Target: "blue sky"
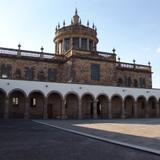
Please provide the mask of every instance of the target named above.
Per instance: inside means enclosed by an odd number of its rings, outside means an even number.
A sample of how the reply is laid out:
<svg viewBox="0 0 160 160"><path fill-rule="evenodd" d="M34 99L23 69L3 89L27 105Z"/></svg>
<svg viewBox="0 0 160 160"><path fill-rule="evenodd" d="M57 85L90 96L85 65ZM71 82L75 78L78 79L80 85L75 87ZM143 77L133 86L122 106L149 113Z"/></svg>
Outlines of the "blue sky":
<svg viewBox="0 0 160 160"><path fill-rule="evenodd" d="M17 48L18 43L21 43L23 49L34 50L39 51L41 46L44 46L44 51L54 53L54 47L53 40L56 26L59 21L62 26L63 20L65 20L66 24L70 24L71 19L74 14L75 8L76 6L78 9L78 13L81 18L83 24L86 24L88 19L91 26L93 21L97 28L98 36L99 39L98 50L103 51L111 52L112 48L115 47L117 54L121 59L121 61L132 63L133 59L136 59L136 63L141 64L148 64L149 60L152 66L153 76L153 88L160 88L160 19L160 0L85 0L13 0L0 0L0 46L2 47Z"/></svg>

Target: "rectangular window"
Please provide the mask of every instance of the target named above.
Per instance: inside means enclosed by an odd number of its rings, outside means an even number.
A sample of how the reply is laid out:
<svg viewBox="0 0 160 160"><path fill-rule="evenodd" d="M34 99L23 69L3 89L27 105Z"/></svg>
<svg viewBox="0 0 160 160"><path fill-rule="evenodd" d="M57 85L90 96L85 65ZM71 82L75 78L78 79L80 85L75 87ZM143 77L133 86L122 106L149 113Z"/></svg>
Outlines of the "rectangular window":
<svg viewBox="0 0 160 160"><path fill-rule="evenodd" d="M79 49L79 38L73 38L73 45L75 49Z"/></svg>
<svg viewBox="0 0 160 160"><path fill-rule="evenodd" d="M55 69L50 69L52 68L48 69L48 81L50 81L55 82L57 78L57 70Z"/></svg>
<svg viewBox="0 0 160 160"><path fill-rule="evenodd" d="M32 98L31 101L31 107L36 107L36 98Z"/></svg>
<svg viewBox="0 0 160 160"><path fill-rule="evenodd" d="M83 50L87 50L87 39L86 38L82 38L81 41L81 49Z"/></svg>
<svg viewBox="0 0 160 160"><path fill-rule="evenodd" d="M98 64L91 64L91 80L94 80L99 81L100 79L100 65Z"/></svg>
<svg viewBox="0 0 160 160"><path fill-rule="evenodd" d="M18 97L13 97L12 100L12 105L16 107L18 107L19 101Z"/></svg>
<svg viewBox="0 0 160 160"><path fill-rule="evenodd" d="M70 39L69 38L65 38L64 41L64 51L70 50L69 49L70 43Z"/></svg>

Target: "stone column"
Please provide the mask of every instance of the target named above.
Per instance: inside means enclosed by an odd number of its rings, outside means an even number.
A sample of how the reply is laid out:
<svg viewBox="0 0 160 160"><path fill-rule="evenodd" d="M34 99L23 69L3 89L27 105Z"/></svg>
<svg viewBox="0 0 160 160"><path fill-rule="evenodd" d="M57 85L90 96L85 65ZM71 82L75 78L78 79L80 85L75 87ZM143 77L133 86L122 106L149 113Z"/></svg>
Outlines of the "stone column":
<svg viewBox="0 0 160 160"><path fill-rule="evenodd" d="M29 113L30 101L29 97L26 97L25 102L25 108L24 115L24 119L29 119Z"/></svg>
<svg viewBox="0 0 160 160"><path fill-rule="evenodd" d="M93 118L96 119L97 119L97 100L93 101Z"/></svg>
<svg viewBox="0 0 160 160"><path fill-rule="evenodd" d="M82 119L82 107L81 98L78 102L78 119Z"/></svg>
<svg viewBox="0 0 160 160"><path fill-rule="evenodd" d="M81 38L79 38L79 47L81 50Z"/></svg>
<svg viewBox="0 0 160 160"><path fill-rule="evenodd" d="M48 108L48 98L46 96L44 100L43 114L43 119L48 119L47 106Z"/></svg>
<svg viewBox="0 0 160 160"><path fill-rule="evenodd" d="M87 37L87 50L89 50L89 39Z"/></svg>
<svg viewBox="0 0 160 160"><path fill-rule="evenodd" d="M138 111L137 113L138 109L137 106L138 108L136 100L133 104L134 114L134 118L138 118Z"/></svg>
<svg viewBox="0 0 160 160"><path fill-rule="evenodd" d="M70 49L73 49L73 38L71 36L70 41Z"/></svg>
<svg viewBox="0 0 160 160"><path fill-rule="evenodd" d="M126 117L125 105L123 99L122 102L122 109L121 118L125 119Z"/></svg>
<svg viewBox="0 0 160 160"><path fill-rule="evenodd" d="M67 100L62 100L62 104L61 108L62 106L61 111L61 119L66 119L65 106L65 101Z"/></svg>
<svg viewBox="0 0 160 160"><path fill-rule="evenodd" d="M145 111L145 118L149 118L149 102L145 102L145 108L146 106Z"/></svg>
<svg viewBox="0 0 160 160"><path fill-rule="evenodd" d="M4 115L4 119L8 119L9 117L9 97L7 96L6 95L5 102Z"/></svg>
<svg viewBox="0 0 160 160"><path fill-rule="evenodd" d="M160 116L160 109L158 101L156 104L156 117L159 118Z"/></svg>
<svg viewBox="0 0 160 160"><path fill-rule="evenodd" d="M65 50L65 41L63 37L62 44L62 50L61 48L62 52L62 54Z"/></svg>
<svg viewBox="0 0 160 160"><path fill-rule="evenodd" d="M112 117L112 108L110 107L112 107L110 99L108 102L108 118L111 119Z"/></svg>

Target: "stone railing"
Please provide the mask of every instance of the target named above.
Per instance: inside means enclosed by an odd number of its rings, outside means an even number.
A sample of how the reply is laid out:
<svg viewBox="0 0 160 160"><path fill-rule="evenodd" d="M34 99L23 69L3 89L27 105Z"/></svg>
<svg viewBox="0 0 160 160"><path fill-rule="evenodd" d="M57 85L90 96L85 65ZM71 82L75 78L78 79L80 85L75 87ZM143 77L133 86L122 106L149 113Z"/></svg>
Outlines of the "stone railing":
<svg viewBox="0 0 160 160"><path fill-rule="evenodd" d="M32 57L30 58L34 57L47 59L55 59L60 58L63 56L54 54L44 52L40 51L42 52L32 51L17 49L15 49L0 47L0 57L3 53L3 55L10 55L17 56L28 57Z"/></svg>
<svg viewBox="0 0 160 160"><path fill-rule="evenodd" d="M116 67L120 69L124 69L122 68L127 69L139 70L150 71L151 73L151 66L136 64L128 63L120 62L116 62Z"/></svg>

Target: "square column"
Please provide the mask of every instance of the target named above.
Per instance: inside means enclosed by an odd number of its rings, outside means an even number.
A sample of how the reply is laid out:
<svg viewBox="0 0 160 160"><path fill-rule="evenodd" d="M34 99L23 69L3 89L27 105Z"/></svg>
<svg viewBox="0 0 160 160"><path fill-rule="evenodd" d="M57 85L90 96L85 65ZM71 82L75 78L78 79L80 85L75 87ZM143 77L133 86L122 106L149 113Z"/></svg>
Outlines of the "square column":
<svg viewBox="0 0 160 160"><path fill-rule="evenodd" d="M160 116L160 109L158 101L156 104L156 117L159 118Z"/></svg>
<svg viewBox="0 0 160 160"><path fill-rule="evenodd" d="M44 102L43 115L43 119L48 119L47 106L48 108L48 99L46 98L45 97Z"/></svg>
<svg viewBox="0 0 160 160"><path fill-rule="evenodd" d="M81 100L79 100L78 105L78 119L82 119L82 105Z"/></svg>
<svg viewBox="0 0 160 160"><path fill-rule="evenodd" d="M29 97L26 97L25 102L25 108L24 115L24 119L29 119L29 113L30 101Z"/></svg>
<svg viewBox="0 0 160 160"><path fill-rule="evenodd" d="M149 102L146 102L145 105L146 109L145 107L145 118L149 118Z"/></svg>
<svg viewBox="0 0 160 160"><path fill-rule="evenodd" d="M62 99L62 104L61 108L62 106L61 111L61 119L66 119L65 106L65 102L67 101L63 100Z"/></svg>
<svg viewBox="0 0 160 160"><path fill-rule="evenodd" d="M137 102L134 102L133 104L134 114L134 118L138 118L137 106Z"/></svg>
<svg viewBox="0 0 160 160"><path fill-rule="evenodd" d="M126 113L125 108L124 101L122 101L122 109L121 118L125 119L126 117Z"/></svg>
<svg viewBox="0 0 160 160"><path fill-rule="evenodd" d="M96 119L97 119L97 101L93 101L93 118Z"/></svg>
<svg viewBox="0 0 160 160"><path fill-rule="evenodd" d="M7 96L6 95L5 102L4 115L4 119L8 119L9 117L9 97Z"/></svg>
<svg viewBox="0 0 160 160"><path fill-rule="evenodd" d="M112 107L110 99L108 102L108 118L111 119L112 117L112 108L110 107Z"/></svg>

